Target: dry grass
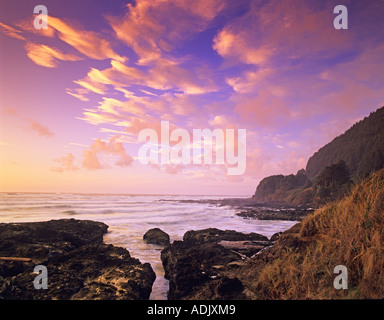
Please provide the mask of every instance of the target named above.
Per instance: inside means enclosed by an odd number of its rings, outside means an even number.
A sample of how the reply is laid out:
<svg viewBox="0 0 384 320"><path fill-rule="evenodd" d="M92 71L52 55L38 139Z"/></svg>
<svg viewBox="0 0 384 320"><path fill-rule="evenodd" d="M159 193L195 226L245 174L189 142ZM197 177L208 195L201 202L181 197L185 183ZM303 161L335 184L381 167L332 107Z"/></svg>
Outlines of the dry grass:
<svg viewBox="0 0 384 320"><path fill-rule="evenodd" d="M256 289L259 296L264 299L338 299L342 298L355 299L373 299L384 298L384 168L355 187L348 196L336 203L326 205L303 220L301 230L296 236L303 245L289 249L284 248L284 238L281 239L282 251L279 258L266 265L261 272L256 285ZM337 275L333 274L333 270L336 265L345 265L348 270L348 290L336 290L333 286L334 279Z"/></svg>

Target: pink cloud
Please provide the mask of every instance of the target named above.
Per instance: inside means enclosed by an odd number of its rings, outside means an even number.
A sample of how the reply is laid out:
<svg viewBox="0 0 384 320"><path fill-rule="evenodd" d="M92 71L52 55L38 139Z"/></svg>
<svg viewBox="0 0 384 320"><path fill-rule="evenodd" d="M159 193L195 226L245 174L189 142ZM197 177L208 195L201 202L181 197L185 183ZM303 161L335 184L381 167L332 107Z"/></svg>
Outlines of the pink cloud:
<svg viewBox="0 0 384 320"><path fill-rule="evenodd" d="M85 102L90 100L88 99L90 98L86 97L87 92L88 94L89 92L90 91L84 88L68 89L67 87L66 92L68 94L69 94L78 99Z"/></svg>
<svg viewBox="0 0 384 320"><path fill-rule="evenodd" d="M382 71L384 68L384 61L382 58L384 54L384 45L375 46L369 47L353 60L339 65L324 71L321 75L321 77L328 87L339 85L339 90L331 90L321 98L320 105L328 111L336 109L342 112L361 110L362 107L368 108L367 111L372 111L372 108L376 108L381 107L384 103L384 84L382 80Z"/></svg>
<svg viewBox="0 0 384 320"><path fill-rule="evenodd" d="M282 121L286 121L290 116L290 111L286 102L283 98L273 94L267 90L264 89L259 91L257 95L247 96L240 95L233 97L237 104L234 110L240 117L243 124L252 124L257 127L273 126L278 125Z"/></svg>
<svg viewBox="0 0 384 320"><path fill-rule="evenodd" d="M107 92L107 88L103 83L97 82L87 78L86 78L84 79L83 79L75 81L73 82L75 83L86 89L89 92L93 92L102 95L106 93Z"/></svg>
<svg viewBox="0 0 384 320"><path fill-rule="evenodd" d="M216 36L213 43L213 49L225 58L240 62L262 66L267 66L277 58L281 59L290 60L306 57L320 57L325 58L352 46L349 35L345 33L335 32L332 22L333 3L328 1L315 8L311 8L309 2L304 0L293 0L291 1L271 1L261 4L255 1L251 3L251 8L246 14L233 20L222 29Z"/></svg>
<svg viewBox="0 0 384 320"><path fill-rule="evenodd" d="M231 86L235 92L244 94L249 93L255 92L257 89L262 87L266 80L270 79L274 75L278 72L271 68L260 68L257 70L248 69L241 74L241 75L233 77L227 77L226 82ZM270 84L268 87L271 88Z"/></svg>
<svg viewBox="0 0 384 320"><path fill-rule="evenodd" d="M113 59L117 61L124 62L127 58L121 56L115 52L106 36L93 31L89 31L84 29L79 25L72 24L54 16L49 15L48 24L48 28L36 31L30 18L21 21L15 24L25 32L47 37L52 38L56 36L62 41L69 45L84 55L92 59L100 60L107 59ZM57 66L57 60L76 61L82 59L74 54L64 54L58 49L39 43L29 42L24 35L21 35L21 31L0 22L1 31L10 36L18 39L27 41L25 48L26 48L28 57L33 61L39 65L51 68Z"/></svg>
<svg viewBox="0 0 384 320"><path fill-rule="evenodd" d="M103 36L93 31L88 31L83 29L79 26L70 25L69 23L65 22L61 19L51 16L49 16L48 22L50 26L56 30L60 39L73 47L80 52L86 56L90 58L99 60L108 59L114 59L118 61L125 61L126 59L115 52L112 48L110 42L106 39L105 35Z"/></svg>
<svg viewBox="0 0 384 320"><path fill-rule="evenodd" d="M55 29L51 26L48 24L46 29L35 29L33 21L34 17L33 16L19 21L15 23L16 26L21 29L25 32L32 33L41 36L52 38L55 36ZM49 24L49 20L48 18L48 22Z"/></svg>
<svg viewBox="0 0 384 320"><path fill-rule="evenodd" d="M139 57L139 64L146 65L161 58L164 51L169 51L176 45L178 41L184 40L191 35L203 30L207 27L210 21L228 6L226 3L218 0L199 0L191 2L187 0L166 1L138 0L135 5L127 4L127 11L124 17L116 17L110 16L108 19L117 37L135 50Z"/></svg>
<svg viewBox="0 0 384 320"><path fill-rule="evenodd" d="M52 167L51 170L51 171L58 172L71 171L75 171L79 169L74 163L75 159L75 158L72 153L68 153L67 155L53 160L59 164L59 166Z"/></svg>
<svg viewBox="0 0 384 320"><path fill-rule="evenodd" d="M255 64L260 65L266 62L269 56L273 53L272 49L266 46L262 46L252 45L249 41L247 33L239 34L224 29L214 38L213 48L222 56L228 58L232 58L237 59L241 62L249 64Z"/></svg>
<svg viewBox="0 0 384 320"><path fill-rule="evenodd" d="M139 85L148 87L152 89L161 90L167 90L174 89L191 95L200 94L217 91L218 87L213 80L213 72L209 67L203 68L187 68L182 66L183 61L179 61L171 59L160 58L144 71L136 67L127 65L115 60L111 60L111 67L101 70L92 67L85 78L73 82L91 91L102 95L106 93L107 85L111 85L116 89L127 86L134 85Z"/></svg>
<svg viewBox="0 0 384 320"><path fill-rule="evenodd" d="M218 88L212 79L213 73L208 66L205 70L201 68L197 69L190 68L188 69L182 67L178 61L167 59L159 59L150 70L147 76L144 80L144 83L148 86L156 89L165 90L174 88L182 91L187 94L202 94L214 91L216 91Z"/></svg>
<svg viewBox="0 0 384 320"><path fill-rule="evenodd" d="M118 39L134 49L139 58L135 66L124 64L128 60L115 54L107 41L103 42L97 33L86 31L78 27L77 28L58 18L50 18L50 26L56 30L59 38L87 56L96 59L111 58L111 67L101 70L92 67L87 76L74 82L88 90L102 95L106 93L107 85L111 85L115 88L133 85L139 85L158 90L167 90L174 89L189 94L201 94L219 90L213 79L214 72L207 66L201 65L201 61L196 67L186 66L188 58L177 59L173 58L168 54L178 43L203 30L208 26L211 20L224 10L228 5L216 0L202 0L196 1L192 4L188 1L153 1L139 0L135 5L127 4L127 11L124 16L115 17L109 16L108 20ZM84 94L78 95L72 89L68 89L70 94L85 101ZM137 67L137 65L149 67L144 69Z"/></svg>
<svg viewBox="0 0 384 320"><path fill-rule="evenodd" d="M45 136L50 137L54 135L54 133L50 131L50 129L46 126L42 124L36 120L32 119L26 119L26 120L29 124L29 128L33 130L35 132L40 136Z"/></svg>
<svg viewBox="0 0 384 320"><path fill-rule="evenodd" d="M109 155L113 157L114 164L121 167L126 167L131 165L133 161L133 158L127 154L122 143L118 141L120 135L115 135L107 142L97 139L90 145L89 149L84 150L83 155L83 167L90 170L104 169L109 167L108 163L100 161L100 156L107 156Z"/></svg>
<svg viewBox="0 0 384 320"><path fill-rule="evenodd" d="M14 116L18 116L18 113L16 109L15 108L7 107L6 108L2 108L1 107L0 112L10 115Z"/></svg>
<svg viewBox="0 0 384 320"><path fill-rule="evenodd" d="M127 128L127 132L136 133L147 126L152 127L151 124L155 117L148 114L154 104L152 101L152 97L140 97L132 96L127 100L120 100L113 98L104 97L97 106L91 109L85 109L83 118L78 118L92 124L96 125L103 124L110 124L115 126Z"/></svg>
<svg viewBox="0 0 384 320"><path fill-rule="evenodd" d="M288 175L286 174L296 173L299 169L305 168L308 158L304 153L293 150L289 151L284 151L280 154L266 146L261 145L247 152L247 159L246 176L256 180L260 180L267 176L279 174Z"/></svg>
<svg viewBox="0 0 384 320"><path fill-rule="evenodd" d="M25 37L20 34L21 32L21 31L14 28L10 26L0 22L0 30L7 35L14 38L21 40L25 40Z"/></svg>
<svg viewBox="0 0 384 320"><path fill-rule="evenodd" d="M38 65L46 67L53 68L57 66L58 62L57 60L72 61L77 61L82 59L75 55L62 53L59 49L44 45L35 44L31 42L26 42L25 48L27 52L27 56L34 62Z"/></svg>

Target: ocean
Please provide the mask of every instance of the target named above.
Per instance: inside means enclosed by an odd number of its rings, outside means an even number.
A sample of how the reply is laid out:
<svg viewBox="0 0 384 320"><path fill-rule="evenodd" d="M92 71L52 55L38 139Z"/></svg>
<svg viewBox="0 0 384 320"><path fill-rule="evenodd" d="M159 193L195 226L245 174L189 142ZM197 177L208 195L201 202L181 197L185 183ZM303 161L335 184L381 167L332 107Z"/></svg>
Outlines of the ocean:
<svg viewBox="0 0 384 320"><path fill-rule="evenodd" d="M0 193L0 223L44 221L54 219L72 218L105 222L109 227L108 232L104 237L104 242L109 243L126 248L130 252L131 256L139 259L142 263L146 262L150 263L156 274L156 280L154 284L150 299L165 300L167 295L168 282L165 278L160 258L161 247L154 245L148 244L143 241L143 236L147 230L157 227L168 233L171 241L182 240L184 233L189 230L197 230L213 227L224 230L234 230L245 233L255 232L270 237L277 232L286 230L296 223L295 221L261 220L255 220L245 219L236 215L237 210L229 206L220 206L215 200L237 197L235 196L214 196L156 195L97 194L43 193Z"/></svg>

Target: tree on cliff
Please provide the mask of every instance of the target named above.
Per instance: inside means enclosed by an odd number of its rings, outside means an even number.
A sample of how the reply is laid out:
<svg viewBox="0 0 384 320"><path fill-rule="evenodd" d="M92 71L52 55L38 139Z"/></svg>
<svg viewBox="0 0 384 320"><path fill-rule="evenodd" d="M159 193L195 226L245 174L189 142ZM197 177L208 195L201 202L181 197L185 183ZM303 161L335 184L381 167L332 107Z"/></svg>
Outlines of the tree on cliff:
<svg viewBox="0 0 384 320"><path fill-rule="evenodd" d="M340 160L338 163L325 167L323 171L319 175L313 187L314 188L315 202L321 203L331 199L337 198L344 195L348 188L351 182L350 178L350 174L347 166L344 160Z"/></svg>

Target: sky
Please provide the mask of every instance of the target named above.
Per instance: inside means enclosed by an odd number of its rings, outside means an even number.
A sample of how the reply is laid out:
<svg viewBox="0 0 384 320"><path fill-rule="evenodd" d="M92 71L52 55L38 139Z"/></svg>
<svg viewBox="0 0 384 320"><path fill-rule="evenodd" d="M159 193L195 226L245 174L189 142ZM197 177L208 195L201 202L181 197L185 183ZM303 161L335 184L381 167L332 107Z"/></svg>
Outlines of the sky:
<svg viewBox="0 0 384 320"><path fill-rule="evenodd" d="M295 173L306 166L308 158L321 147L384 104L384 0L355 1L313 0L203 0L71 1L49 0L44 2L0 0L0 192L59 192L161 194L252 195L261 179L270 175ZM192 134L194 129L233 130L236 138L240 129L246 129L246 165L243 173L236 175L228 175L229 160L222 163L141 163L138 151L146 144L137 138L143 129L154 129L159 138L160 150L167 150L160 138L162 121L169 123L170 130L183 129ZM348 9L348 29L336 29L334 7L341 4ZM34 7L43 4L48 10L47 29L36 29ZM226 136L227 148L232 147L240 153L240 145ZM190 153L197 147L191 142Z"/></svg>

